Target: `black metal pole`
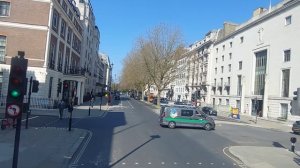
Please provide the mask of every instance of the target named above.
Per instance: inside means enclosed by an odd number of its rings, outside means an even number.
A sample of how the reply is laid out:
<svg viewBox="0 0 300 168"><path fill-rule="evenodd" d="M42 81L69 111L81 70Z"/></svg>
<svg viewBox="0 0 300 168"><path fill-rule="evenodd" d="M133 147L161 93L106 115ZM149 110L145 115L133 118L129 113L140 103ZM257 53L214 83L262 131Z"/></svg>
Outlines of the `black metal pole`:
<svg viewBox="0 0 300 168"><path fill-rule="evenodd" d="M72 111L70 111L69 123L69 127L68 131L71 131L72 121Z"/></svg>
<svg viewBox="0 0 300 168"><path fill-rule="evenodd" d="M20 140L21 124L21 120L22 116L21 118L22 114L21 116L17 118L17 122L15 135L14 150L13 159L13 163L12 168L17 168L18 162L19 145Z"/></svg>
<svg viewBox="0 0 300 168"><path fill-rule="evenodd" d="M31 95L32 81L32 77L30 77L29 94L28 92L28 110L26 106L26 108L27 112L26 110L26 123L25 128L28 129L28 124L29 118L28 120L29 116L29 109L30 105Z"/></svg>
<svg viewBox="0 0 300 168"><path fill-rule="evenodd" d="M101 111L102 99L102 95L100 98L100 111Z"/></svg>
<svg viewBox="0 0 300 168"><path fill-rule="evenodd" d="M89 105L89 107L89 111L88 115L90 116L90 110L91 112L90 107Z"/></svg>

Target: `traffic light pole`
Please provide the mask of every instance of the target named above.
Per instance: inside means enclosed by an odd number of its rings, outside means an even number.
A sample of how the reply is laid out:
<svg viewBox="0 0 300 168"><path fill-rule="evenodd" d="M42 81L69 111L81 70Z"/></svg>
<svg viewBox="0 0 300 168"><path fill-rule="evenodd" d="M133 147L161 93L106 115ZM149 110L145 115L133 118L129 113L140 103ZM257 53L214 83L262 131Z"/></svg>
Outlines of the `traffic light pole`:
<svg viewBox="0 0 300 168"><path fill-rule="evenodd" d="M21 122L22 112L21 115L18 119L17 117L17 122L15 135L14 150L13 159L13 163L12 168L17 168L18 162L19 145L20 140L21 124Z"/></svg>
<svg viewBox="0 0 300 168"><path fill-rule="evenodd" d="M28 92L28 109L26 108L27 109L26 114L26 123L25 128L28 129L29 114L29 110L31 98L31 94L32 82L32 77L30 77L29 94Z"/></svg>

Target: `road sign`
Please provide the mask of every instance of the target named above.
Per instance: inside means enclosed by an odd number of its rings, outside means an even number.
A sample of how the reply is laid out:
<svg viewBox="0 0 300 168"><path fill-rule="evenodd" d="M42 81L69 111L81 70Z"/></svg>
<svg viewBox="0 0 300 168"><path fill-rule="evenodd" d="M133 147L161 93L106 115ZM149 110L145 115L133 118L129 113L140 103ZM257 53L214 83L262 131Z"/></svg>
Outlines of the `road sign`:
<svg viewBox="0 0 300 168"><path fill-rule="evenodd" d="M19 105L13 104L9 105L8 104L7 110L7 114L11 117L17 117L20 113L21 109L20 109Z"/></svg>

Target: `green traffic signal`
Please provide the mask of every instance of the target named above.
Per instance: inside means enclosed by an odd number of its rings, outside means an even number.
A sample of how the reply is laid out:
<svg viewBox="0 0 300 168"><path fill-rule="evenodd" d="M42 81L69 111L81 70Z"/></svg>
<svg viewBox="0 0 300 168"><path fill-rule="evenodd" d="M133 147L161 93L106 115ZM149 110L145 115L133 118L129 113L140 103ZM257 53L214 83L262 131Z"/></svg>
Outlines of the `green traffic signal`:
<svg viewBox="0 0 300 168"><path fill-rule="evenodd" d="M20 96L22 94L20 92L16 90L12 90L10 93L12 97L16 98Z"/></svg>

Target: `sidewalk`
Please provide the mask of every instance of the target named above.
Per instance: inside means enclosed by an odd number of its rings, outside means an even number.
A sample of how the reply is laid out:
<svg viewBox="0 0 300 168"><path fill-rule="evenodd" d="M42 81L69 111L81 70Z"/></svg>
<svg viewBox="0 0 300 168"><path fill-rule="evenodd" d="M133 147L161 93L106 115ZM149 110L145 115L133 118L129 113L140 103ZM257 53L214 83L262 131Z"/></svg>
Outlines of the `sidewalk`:
<svg viewBox="0 0 300 168"><path fill-rule="evenodd" d="M80 147L92 134L86 130L73 128L70 132L65 128L42 127L34 128L29 126L29 129L25 129L22 125L20 140L18 167L21 168L56 168L67 167L70 163L71 160L80 149ZM8 168L12 167L13 153L14 147L15 129L9 128L4 130L0 130L0 168ZM107 101L104 97L103 100L100 112L100 97L97 98L92 109L89 102L86 102L81 105L74 107L73 118L92 117L98 117L105 113L110 107L106 105ZM32 109L31 115L43 115L58 116L58 109ZM65 109L64 116L68 115L67 109ZM90 116L88 116L88 110L90 107Z"/></svg>
<svg viewBox="0 0 300 168"><path fill-rule="evenodd" d="M21 133L19 151L18 168L37 168L44 167L42 168L65 167L68 165L70 160L85 138L89 136L89 132L85 130L77 129L73 128L71 132L67 131L67 129L63 129L51 128L36 128L22 129ZM7 129L0 132L1 139L0 140L0 164L2 168L7 168L12 167L12 163L14 146L15 131L12 131L12 129Z"/></svg>
<svg viewBox="0 0 300 168"><path fill-rule="evenodd" d="M257 119L257 124L256 121L256 117L254 116L250 116L245 114L241 114L243 115L240 115L240 119L233 119L239 121L246 123L246 125L254 127L264 128L273 130L287 132L291 132L292 130L291 131L292 124L287 122L280 121L267 119L259 117ZM219 111L218 112L218 116L219 116L227 118L230 118L228 117L230 113L229 112Z"/></svg>
<svg viewBox="0 0 300 168"><path fill-rule="evenodd" d="M238 163L241 162L242 166L246 165L247 167L254 168L283 168L281 167L288 168L296 168L300 167L300 159L299 155L295 154L284 148L272 147L267 147L245 146L231 146L233 147L229 147L228 154L231 158L233 154L233 159L237 161Z"/></svg>

